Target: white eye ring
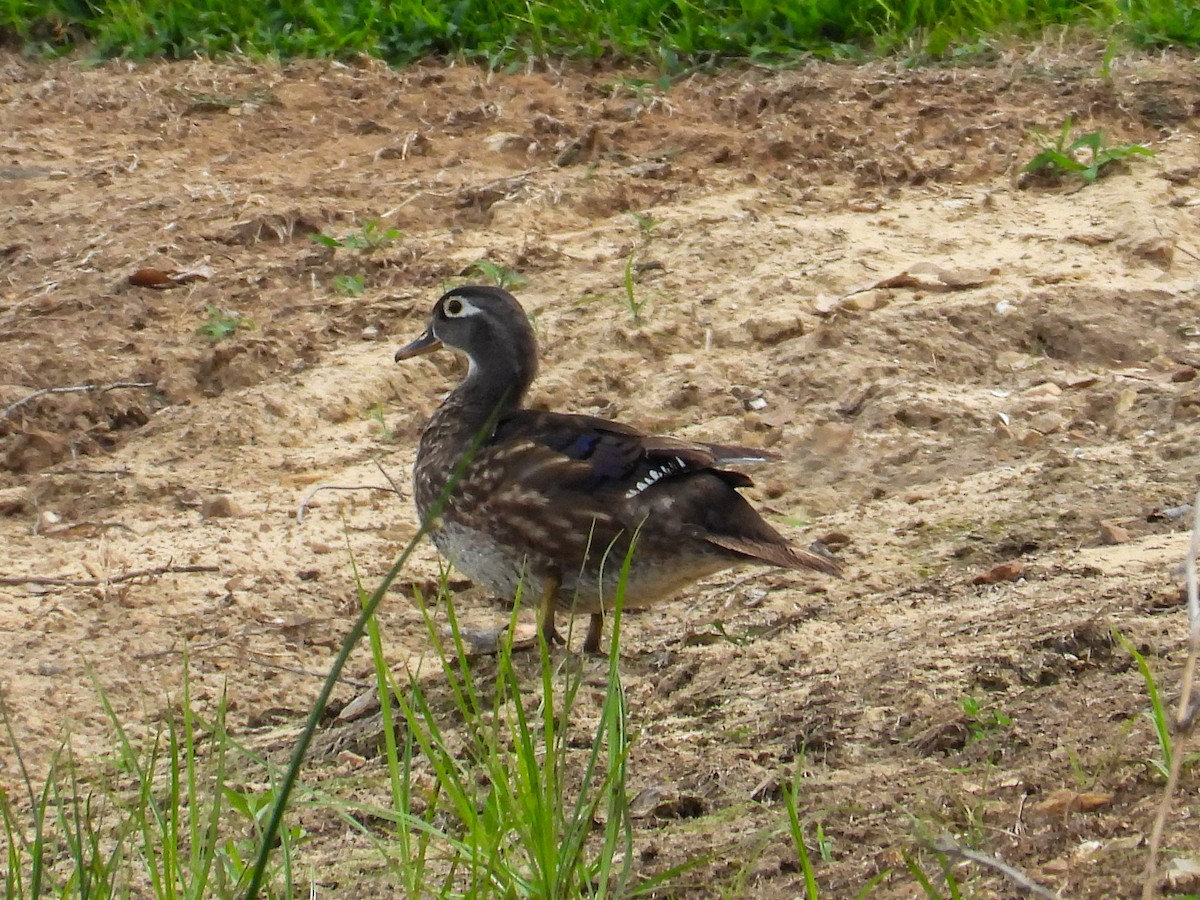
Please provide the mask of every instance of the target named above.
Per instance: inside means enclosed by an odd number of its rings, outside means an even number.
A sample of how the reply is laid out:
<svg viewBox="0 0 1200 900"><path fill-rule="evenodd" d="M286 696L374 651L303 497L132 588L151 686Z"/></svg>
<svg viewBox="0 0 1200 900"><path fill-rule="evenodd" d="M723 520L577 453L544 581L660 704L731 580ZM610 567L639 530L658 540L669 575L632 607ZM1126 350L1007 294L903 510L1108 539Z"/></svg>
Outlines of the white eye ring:
<svg viewBox="0 0 1200 900"><path fill-rule="evenodd" d="M460 318L479 314L481 310L470 299L459 296L450 296L442 305L442 313L447 318Z"/></svg>

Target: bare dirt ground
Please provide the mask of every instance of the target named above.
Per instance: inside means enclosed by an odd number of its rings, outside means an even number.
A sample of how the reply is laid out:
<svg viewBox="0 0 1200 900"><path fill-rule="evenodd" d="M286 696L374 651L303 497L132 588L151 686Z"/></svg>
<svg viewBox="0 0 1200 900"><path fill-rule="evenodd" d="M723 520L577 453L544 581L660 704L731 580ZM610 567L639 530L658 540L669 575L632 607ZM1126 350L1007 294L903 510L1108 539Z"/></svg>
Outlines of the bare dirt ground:
<svg viewBox="0 0 1200 900"><path fill-rule="evenodd" d="M949 832L1072 897L1134 894L1162 782L1144 682L1113 628L1147 654L1166 699L1174 700L1187 632L1179 579L1200 447L1200 144L1200 70L1190 57L1119 58L1101 78L1099 56L1040 47L971 67L907 69L897 63L697 74L664 91L632 71L493 74L467 67L220 63L89 66L0 56L0 408L45 388L133 381L153 386L39 396L0 417L0 682L25 756L43 766L68 728L81 755L112 746L88 668L128 723L151 723L177 699L186 643L196 702L210 705L225 684L240 734L284 752L357 609L347 545L369 582L384 572L417 527L406 486L421 423L463 370L450 356L395 366L393 348L416 334L439 291L480 257L519 271L544 350L536 404L616 418L686 436L771 445L785 460L758 473L753 498L801 542L823 537L847 564L846 579L734 572L626 623L622 659L635 733L630 788L668 798L637 821L638 869L650 873L719 847L686 896L795 897L803 887L782 821L779 780L802 766L802 815L830 840L818 877L829 897L846 897L887 869L874 897L921 896L901 859L922 836ZM1056 130L1067 117L1118 142L1142 141L1157 151L1089 187L1018 184L1019 167L1037 150L1030 129ZM369 893L372 850L332 822L311 824L308 853L330 897ZM422 620L401 587L380 613L392 658L403 662L424 652ZM1196 772L1187 767L1164 841L1171 857L1200 855ZM403 235L377 250L323 249L310 234L352 235L373 219ZM129 284L129 275L148 267L209 275L165 291ZM198 332L210 305L253 322L216 344ZM380 464L406 492L318 493L300 522L295 510L315 485L386 485ZM312 778L377 771L377 758L314 757ZM975 897L1014 895L1001 877L962 865L955 871ZM461 585L457 603L471 622L499 622L504 607ZM437 578L437 555L427 546L404 578L419 584ZM631 253L642 318L632 321L623 282ZM0 785L18 783L10 747L0 746ZM346 677L369 685L370 659L357 653ZM1010 562L1015 579L976 585L977 577ZM1200 887L1177 865L1169 889ZM337 276L362 277L361 294L338 288ZM201 566L120 581L130 571ZM645 236L632 210L659 222Z"/></svg>

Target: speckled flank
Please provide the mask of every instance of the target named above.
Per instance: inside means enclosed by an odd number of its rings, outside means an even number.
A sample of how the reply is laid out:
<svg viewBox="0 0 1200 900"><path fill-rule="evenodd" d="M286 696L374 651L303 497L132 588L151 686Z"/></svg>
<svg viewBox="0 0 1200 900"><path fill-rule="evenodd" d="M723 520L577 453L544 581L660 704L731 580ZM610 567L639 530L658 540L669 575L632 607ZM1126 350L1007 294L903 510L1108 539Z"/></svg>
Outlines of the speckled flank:
<svg viewBox="0 0 1200 900"><path fill-rule="evenodd" d="M497 541L494 535L457 524L443 522L431 535L438 549L453 565L474 582L499 597L512 598L520 585L523 603L531 605L538 603L543 590L545 572L530 564L526 556L514 548ZM645 608L672 596L692 582L730 567L732 563L709 554L674 560L667 566L648 561L640 564L635 550L626 587L625 604L630 608ZM560 608L591 613L612 605L624 559L614 555L605 560L605 548L597 547L589 555L586 571L562 572L556 603ZM602 560L604 564L603 574L597 571Z"/></svg>

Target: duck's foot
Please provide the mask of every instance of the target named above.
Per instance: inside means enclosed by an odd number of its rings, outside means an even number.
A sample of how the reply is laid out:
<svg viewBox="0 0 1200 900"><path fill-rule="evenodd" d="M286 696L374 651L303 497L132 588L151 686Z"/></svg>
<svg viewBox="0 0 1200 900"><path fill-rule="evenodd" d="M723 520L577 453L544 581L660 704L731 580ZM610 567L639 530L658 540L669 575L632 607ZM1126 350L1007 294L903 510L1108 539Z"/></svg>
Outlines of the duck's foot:
<svg viewBox="0 0 1200 900"><path fill-rule="evenodd" d="M540 628L540 632L548 647L561 646L565 646L567 642L564 636L559 633L552 621L547 629L544 625Z"/></svg>
<svg viewBox="0 0 1200 900"><path fill-rule="evenodd" d="M598 654L602 653L600 646L603 633L604 617L602 613L598 612L590 614L588 628L583 647L584 653L594 654Z"/></svg>
<svg viewBox="0 0 1200 900"><path fill-rule="evenodd" d="M538 622L540 633L548 646L565 645L566 641L560 636L555 626L555 598L560 582L555 578L547 578L544 583L543 592L538 611Z"/></svg>

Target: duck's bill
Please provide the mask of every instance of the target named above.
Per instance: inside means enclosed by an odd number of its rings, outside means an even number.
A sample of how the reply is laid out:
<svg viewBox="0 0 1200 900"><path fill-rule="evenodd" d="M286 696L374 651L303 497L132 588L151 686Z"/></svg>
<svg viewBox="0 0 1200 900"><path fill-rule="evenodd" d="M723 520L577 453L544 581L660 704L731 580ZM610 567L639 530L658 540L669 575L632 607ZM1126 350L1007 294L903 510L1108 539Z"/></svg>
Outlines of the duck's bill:
<svg viewBox="0 0 1200 900"><path fill-rule="evenodd" d="M431 330L427 329L422 335L412 342L396 351L395 358L397 362L434 352L442 348L442 342L433 335Z"/></svg>

